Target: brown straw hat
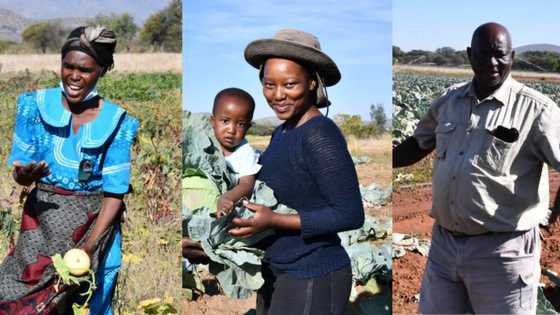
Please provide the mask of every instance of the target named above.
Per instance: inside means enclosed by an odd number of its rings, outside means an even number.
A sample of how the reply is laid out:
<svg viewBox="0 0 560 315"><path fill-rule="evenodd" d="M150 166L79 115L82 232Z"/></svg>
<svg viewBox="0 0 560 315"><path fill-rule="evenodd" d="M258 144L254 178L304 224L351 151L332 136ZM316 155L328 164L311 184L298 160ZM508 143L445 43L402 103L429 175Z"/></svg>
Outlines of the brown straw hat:
<svg viewBox="0 0 560 315"><path fill-rule="evenodd" d="M272 39L261 39L251 42L246 48L244 54L245 58L249 64L258 69L269 58L277 57L289 59L302 62L307 65L311 66L319 75L323 79L326 86L331 86L337 83L341 79L341 75L334 61L327 55L321 51L319 40L313 35L303 31L292 29L284 29L277 32Z"/></svg>

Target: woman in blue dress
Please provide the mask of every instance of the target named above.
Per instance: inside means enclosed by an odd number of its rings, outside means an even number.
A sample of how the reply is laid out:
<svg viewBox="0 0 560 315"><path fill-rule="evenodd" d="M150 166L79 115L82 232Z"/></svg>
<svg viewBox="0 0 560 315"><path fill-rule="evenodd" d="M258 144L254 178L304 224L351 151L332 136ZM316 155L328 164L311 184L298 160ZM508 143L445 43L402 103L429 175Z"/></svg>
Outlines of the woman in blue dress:
<svg viewBox="0 0 560 315"><path fill-rule="evenodd" d="M24 205L19 236L16 244L0 266L0 314L69 314L73 303L79 300L80 289L76 287L59 288L55 284L57 278L50 258L57 253L62 255L71 248L82 248L92 259L92 268L96 273L96 287L90 306L90 314L111 314L111 299L121 259L120 217L124 207L122 199L129 189L131 147L139 123L123 109L98 95L96 87L97 80L113 67L113 55L116 44L115 34L101 26L79 27L71 32L61 50L61 81L59 87L26 92L18 97L12 148L8 161L13 168L13 177L18 184L32 187Z"/></svg>

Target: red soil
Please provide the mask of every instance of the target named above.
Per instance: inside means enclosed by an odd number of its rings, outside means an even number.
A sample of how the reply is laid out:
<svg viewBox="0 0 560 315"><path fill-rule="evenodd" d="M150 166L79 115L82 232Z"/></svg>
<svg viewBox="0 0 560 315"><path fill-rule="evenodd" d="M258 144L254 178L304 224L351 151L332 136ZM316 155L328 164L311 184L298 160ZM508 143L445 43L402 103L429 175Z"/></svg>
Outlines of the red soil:
<svg viewBox="0 0 560 315"><path fill-rule="evenodd" d="M417 186L396 188L393 193L392 204L393 226L394 232L412 234L420 238L430 238L433 220L428 214L431 207L431 185L417 185ZM419 292L422 275L427 258L416 253L407 252L406 256L393 260L393 314L416 314L418 306L415 297ZM550 269L560 274L560 223L556 223L547 230L542 229L544 240L542 244L541 265L543 269ZM544 275L540 280L545 284L545 295L554 305L556 309L560 311L560 288L551 283ZM551 203L560 185L560 175L556 172L550 172L550 181Z"/></svg>

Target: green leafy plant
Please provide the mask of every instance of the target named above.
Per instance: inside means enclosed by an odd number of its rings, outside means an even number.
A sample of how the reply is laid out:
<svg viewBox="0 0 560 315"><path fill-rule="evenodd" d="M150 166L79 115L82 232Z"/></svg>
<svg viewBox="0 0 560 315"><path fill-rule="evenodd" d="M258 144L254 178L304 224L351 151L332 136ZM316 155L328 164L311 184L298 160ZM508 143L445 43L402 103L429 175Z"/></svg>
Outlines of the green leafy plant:
<svg viewBox="0 0 560 315"><path fill-rule="evenodd" d="M94 272L90 269L86 275L77 277L71 274L71 268L64 263L63 259L60 254L57 254L52 257L53 265L58 275L58 279L56 284L54 288L59 289L62 284L69 286L79 286L83 284L81 283L86 283L88 287L87 291L80 294L81 296L85 296L86 298L83 304L73 303L72 308L75 315L84 315L88 314L88 303L91 298L96 287L95 284L95 276Z"/></svg>
<svg viewBox="0 0 560 315"><path fill-rule="evenodd" d="M145 315L146 314L153 315L157 315L178 314L177 309L171 304L173 303L172 299L165 299L163 300L159 298L154 298L152 299L144 300L139 303L138 309L143 311Z"/></svg>

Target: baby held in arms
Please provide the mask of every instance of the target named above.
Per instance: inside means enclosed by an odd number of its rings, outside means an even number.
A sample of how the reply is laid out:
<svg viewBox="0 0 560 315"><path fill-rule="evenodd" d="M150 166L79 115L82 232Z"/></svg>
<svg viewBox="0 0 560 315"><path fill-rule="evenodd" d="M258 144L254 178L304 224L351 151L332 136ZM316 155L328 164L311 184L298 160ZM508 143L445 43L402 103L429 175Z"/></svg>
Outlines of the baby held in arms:
<svg viewBox="0 0 560 315"><path fill-rule="evenodd" d="M215 97L210 121L221 150L225 158L228 169L233 172L238 180L236 185L230 190L221 195L217 202L217 214L219 216L232 210L235 204L244 197L251 197L257 174L262 166L258 164L258 153L253 149L245 138L246 133L251 126L251 121L254 113L255 103L250 94L243 90L236 88L228 88L219 92Z"/></svg>

